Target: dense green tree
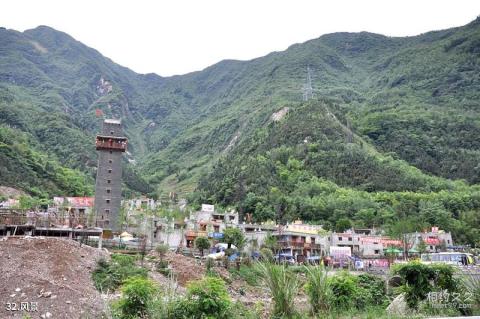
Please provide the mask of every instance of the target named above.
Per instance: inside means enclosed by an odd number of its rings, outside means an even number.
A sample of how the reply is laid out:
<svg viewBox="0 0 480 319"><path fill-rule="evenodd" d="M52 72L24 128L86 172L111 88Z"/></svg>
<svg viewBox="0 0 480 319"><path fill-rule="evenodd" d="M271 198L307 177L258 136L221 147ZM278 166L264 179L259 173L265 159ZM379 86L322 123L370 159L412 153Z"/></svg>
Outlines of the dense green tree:
<svg viewBox="0 0 480 319"><path fill-rule="evenodd" d="M451 213L446 210L441 203L428 201L419 201L419 212L421 217L428 225L439 226L441 229L450 230Z"/></svg>
<svg viewBox="0 0 480 319"><path fill-rule="evenodd" d="M228 245L228 249L230 249L232 245L235 245L239 251L241 251L245 245L246 242L245 237L241 229L234 227L230 227L225 229L223 233L224 235L224 240Z"/></svg>
<svg viewBox="0 0 480 319"><path fill-rule="evenodd" d="M267 233L263 243L263 247L269 249L275 254L276 254L279 248L277 237L272 235L271 233Z"/></svg>
<svg viewBox="0 0 480 319"><path fill-rule="evenodd" d="M197 237L195 240L195 247L200 250L202 256L204 256L204 250L210 248L210 241L205 237Z"/></svg>
<svg viewBox="0 0 480 319"><path fill-rule="evenodd" d="M342 219L337 220L335 227L335 231L338 232L343 232L351 228L351 222L349 219L345 218L340 218Z"/></svg>

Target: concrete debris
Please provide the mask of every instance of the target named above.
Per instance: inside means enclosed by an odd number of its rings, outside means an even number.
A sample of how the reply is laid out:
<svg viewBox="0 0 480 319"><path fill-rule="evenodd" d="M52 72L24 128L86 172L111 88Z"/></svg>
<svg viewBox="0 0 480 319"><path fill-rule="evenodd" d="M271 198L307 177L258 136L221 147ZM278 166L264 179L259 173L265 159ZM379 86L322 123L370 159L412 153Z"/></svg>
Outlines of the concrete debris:
<svg viewBox="0 0 480 319"><path fill-rule="evenodd" d="M44 313L46 314L41 315L41 318L46 319L47 318L51 318L52 317L52 313L48 312Z"/></svg>
<svg viewBox="0 0 480 319"><path fill-rule="evenodd" d="M52 292L50 291L46 291L48 292L44 292L42 295L43 297L48 298L52 295Z"/></svg>
<svg viewBox="0 0 480 319"><path fill-rule="evenodd" d="M393 300L387 308L386 311L388 315L395 316L399 316L403 317L407 315L409 311L408 305L407 304L405 300L405 296L404 294L400 294Z"/></svg>

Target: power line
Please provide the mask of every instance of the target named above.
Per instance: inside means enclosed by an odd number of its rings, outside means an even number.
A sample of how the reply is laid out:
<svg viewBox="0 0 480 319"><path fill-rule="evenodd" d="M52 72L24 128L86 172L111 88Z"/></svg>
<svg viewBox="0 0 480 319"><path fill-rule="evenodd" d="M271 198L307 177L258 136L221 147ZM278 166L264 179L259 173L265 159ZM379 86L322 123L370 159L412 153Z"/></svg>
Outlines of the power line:
<svg viewBox="0 0 480 319"><path fill-rule="evenodd" d="M309 66L307 66L307 78L306 82L303 87L302 92L303 90L303 101L307 101L312 98L313 98L313 92L311 76L311 71Z"/></svg>

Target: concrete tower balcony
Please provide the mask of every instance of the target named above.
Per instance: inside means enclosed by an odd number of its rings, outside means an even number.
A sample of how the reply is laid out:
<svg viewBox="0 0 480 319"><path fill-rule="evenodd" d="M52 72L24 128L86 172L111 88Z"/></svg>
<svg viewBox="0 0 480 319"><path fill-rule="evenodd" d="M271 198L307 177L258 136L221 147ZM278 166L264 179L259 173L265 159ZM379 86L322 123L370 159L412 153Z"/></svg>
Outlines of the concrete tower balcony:
<svg viewBox="0 0 480 319"><path fill-rule="evenodd" d="M124 152L126 151L128 142L126 137L119 137L103 135L97 135L96 140L96 150L112 150Z"/></svg>

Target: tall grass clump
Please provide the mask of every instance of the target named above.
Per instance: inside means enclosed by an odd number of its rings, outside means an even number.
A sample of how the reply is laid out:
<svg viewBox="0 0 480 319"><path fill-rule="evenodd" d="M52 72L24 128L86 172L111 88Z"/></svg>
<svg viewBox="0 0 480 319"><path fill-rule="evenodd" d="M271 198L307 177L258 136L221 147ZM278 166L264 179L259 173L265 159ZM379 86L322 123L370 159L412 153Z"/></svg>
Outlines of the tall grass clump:
<svg viewBox="0 0 480 319"><path fill-rule="evenodd" d="M462 283L465 288L465 290L468 294L468 302L471 302L474 309L479 310L480 310L480 279L477 275L473 274L465 274L463 278L462 279Z"/></svg>
<svg viewBox="0 0 480 319"><path fill-rule="evenodd" d="M308 296L311 307L312 314L317 314L321 312L328 311L330 307L330 303L332 291L331 291L327 277L327 271L324 266L305 266L305 271L307 282L305 286L305 290Z"/></svg>
<svg viewBox="0 0 480 319"><path fill-rule="evenodd" d="M285 265L276 265L272 263L264 262L266 263L259 263L258 266L264 283L268 288L273 300L273 310L272 314L274 318L294 318L297 314L294 304L294 299L298 292L299 288L299 283L298 276L291 273Z"/></svg>
<svg viewBox="0 0 480 319"><path fill-rule="evenodd" d="M97 262L97 267L92 273L92 279L97 290L104 292L113 291L119 287L124 281L130 277L139 276L145 278L147 277L147 270L143 268L139 267L135 264L136 257L118 254L113 254L110 261L102 259Z"/></svg>

